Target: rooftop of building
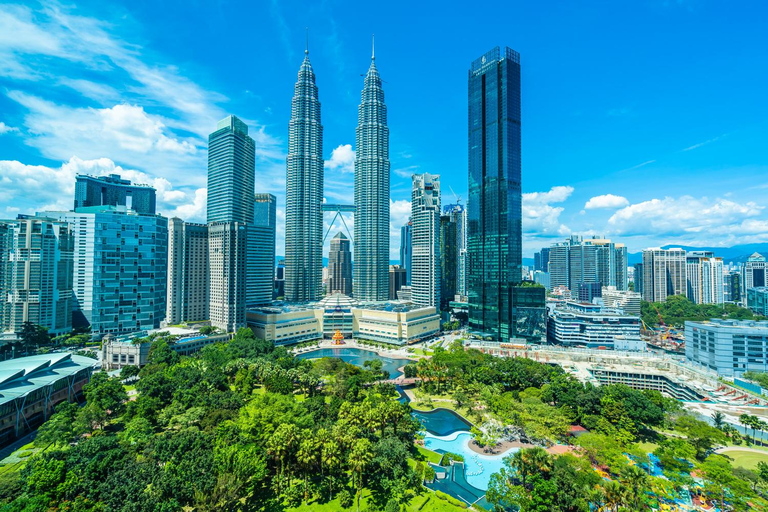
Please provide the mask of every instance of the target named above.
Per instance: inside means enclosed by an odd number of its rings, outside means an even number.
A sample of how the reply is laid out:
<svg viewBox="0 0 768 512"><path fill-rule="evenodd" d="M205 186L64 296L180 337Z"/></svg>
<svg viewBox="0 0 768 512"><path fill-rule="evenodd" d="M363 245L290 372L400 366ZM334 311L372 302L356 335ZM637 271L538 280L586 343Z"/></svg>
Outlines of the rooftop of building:
<svg viewBox="0 0 768 512"><path fill-rule="evenodd" d="M97 368L100 364L97 360L82 356L74 355L70 353L53 353L42 355L38 355L12 359L0 362L0 406L17 398L25 396L30 393L47 386L87 368Z"/></svg>
<svg viewBox="0 0 768 512"><path fill-rule="evenodd" d="M686 326L690 325L694 326L703 327L746 329L758 329L768 331L768 321L745 320L723 319L714 318L707 321L685 321Z"/></svg>
<svg viewBox="0 0 768 512"><path fill-rule="evenodd" d="M568 312L578 314L582 316L617 317L629 317L638 318L624 312L623 309L607 307L603 305L585 302L567 300L565 301L551 301L555 306L555 311L559 313Z"/></svg>
<svg viewBox="0 0 768 512"><path fill-rule="evenodd" d="M247 307L246 313L278 314L284 314L302 311L311 311L318 309L316 305L308 303L294 303L276 302L269 305Z"/></svg>
<svg viewBox="0 0 768 512"><path fill-rule="evenodd" d="M151 185L145 184L131 183L131 181L123 178L118 174L110 174L106 176L97 176L86 174L77 174L75 179L90 179L98 181L112 184L116 185L136 187L142 187L154 189Z"/></svg>
<svg viewBox="0 0 768 512"><path fill-rule="evenodd" d="M324 298L316 303L317 306L325 309L346 308L350 308L357 305L357 301L354 299L342 293L337 292L328 295Z"/></svg>

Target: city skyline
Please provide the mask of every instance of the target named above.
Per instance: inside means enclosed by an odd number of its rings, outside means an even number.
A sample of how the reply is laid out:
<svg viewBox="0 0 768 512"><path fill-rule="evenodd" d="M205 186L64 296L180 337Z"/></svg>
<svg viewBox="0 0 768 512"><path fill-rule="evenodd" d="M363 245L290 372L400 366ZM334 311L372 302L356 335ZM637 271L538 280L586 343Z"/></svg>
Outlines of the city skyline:
<svg viewBox="0 0 768 512"><path fill-rule="evenodd" d="M200 50L207 38L188 29L171 31L180 43L170 42L161 32L194 22L171 19L173 11L146 5L104 7L86 2L77 7L0 5L5 35L2 56L4 94L0 95L0 173L8 180L0 204L1 217L70 207L75 174L118 175L158 188L158 212L193 222L205 221L205 136L225 114L236 114L249 124L257 144L257 170L266 190L278 196L278 255L284 255L285 161L291 87L309 25L309 43L327 111L325 152L327 202L338 202L351 185L356 104L360 73L365 71L370 33L376 32L381 72L386 78L392 140L392 174L390 260L398 260L399 230L409 214L410 174L429 172L443 175L447 203L454 201L450 189L466 199L464 63L500 40L523 53L524 85L523 221L525 257L570 233L603 235L624 241L631 252L667 244L721 246L768 240L763 184L758 178L768 167L761 145L767 132L765 97L757 93L766 76L763 67L744 64L758 61L766 36L756 31L757 16L744 16L766 8L761 4L742 5L725 13L706 2L660 2L631 8L614 6L600 11L594 3L547 14L534 7L522 7L514 27L512 40L495 20L471 43L435 37L434 27L405 44L388 25L403 13L397 8L387 9L376 21L358 25L321 7L303 12L274 4L233 23L263 23L267 28L257 43L273 51L257 53L252 68L233 78L223 72L233 66L233 57ZM422 65L425 55L441 48L440 91L426 86L432 72ZM655 40L627 34L624 19L630 13L637 24L654 24ZM437 13L440 31L455 29L480 14L468 12L462 17ZM226 11L218 10L200 31L219 30ZM442 120L437 130L424 130L426 117L436 112L439 104ZM419 5L405 27L413 28L431 8ZM707 35L716 30L728 33L713 51ZM189 18L207 16L211 13L189 8ZM589 61L577 66L574 54L589 55ZM720 91L718 102L707 101L711 89ZM85 71L79 60L91 62Z"/></svg>

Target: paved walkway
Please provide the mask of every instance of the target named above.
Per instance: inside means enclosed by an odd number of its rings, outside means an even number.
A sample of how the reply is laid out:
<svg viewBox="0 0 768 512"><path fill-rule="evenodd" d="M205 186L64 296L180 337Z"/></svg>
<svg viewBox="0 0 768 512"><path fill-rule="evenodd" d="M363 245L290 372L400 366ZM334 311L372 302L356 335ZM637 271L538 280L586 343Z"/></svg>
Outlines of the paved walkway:
<svg viewBox="0 0 768 512"><path fill-rule="evenodd" d="M762 450L750 447L732 446L725 447L719 448L714 451L717 453L725 453L735 451L743 451L760 454L766 456L768 459L768 450Z"/></svg>

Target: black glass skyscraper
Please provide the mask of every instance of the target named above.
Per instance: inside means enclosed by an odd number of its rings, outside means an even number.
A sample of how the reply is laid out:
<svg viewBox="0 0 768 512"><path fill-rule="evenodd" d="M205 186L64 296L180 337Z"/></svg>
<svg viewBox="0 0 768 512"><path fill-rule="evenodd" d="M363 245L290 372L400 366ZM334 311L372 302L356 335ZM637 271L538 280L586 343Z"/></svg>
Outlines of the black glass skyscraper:
<svg viewBox="0 0 768 512"><path fill-rule="evenodd" d="M516 328L514 287L522 281L521 128L520 61L518 53L508 48L496 47L472 63L469 71L468 88L469 167L468 192L468 275L469 329L501 341L517 336Z"/></svg>

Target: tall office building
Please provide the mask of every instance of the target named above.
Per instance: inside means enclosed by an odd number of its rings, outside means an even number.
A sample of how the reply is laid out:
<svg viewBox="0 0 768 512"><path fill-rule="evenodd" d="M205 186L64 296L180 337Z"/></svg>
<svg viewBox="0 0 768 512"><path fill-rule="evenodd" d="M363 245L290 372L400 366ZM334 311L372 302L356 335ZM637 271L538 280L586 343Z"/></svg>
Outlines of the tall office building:
<svg viewBox="0 0 768 512"><path fill-rule="evenodd" d="M462 204L451 204L444 207L444 213L450 216L451 221L456 224L456 274L455 293L466 296L466 271L467 249L467 210Z"/></svg>
<svg viewBox="0 0 768 512"><path fill-rule="evenodd" d="M328 295L336 293L341 293L350 297L353 293L352 282L352 258L350 250L350 240L342 233L340 232L331 239L328 264L328 284L327 291Z"/></svg>
<svg viewBox="0 0 768 512"><path fill-rule="evenodd" d="M248 225L237 222L216 222L208 225L209 261L210 276L209 287L209 313L211 325L229 332L235 332L238 328L246 326L246 290Z"/></svg>
<svg viewBox="0 0 768 512"><path fill-rule="evenodd" d="M209 294L209 316L213 326L229 331L245 326L247 258L247 225L252 223L254 213L255 142L248 134L248 126L235 116L229 116L218 123L217 128L209 137L208 166L208 191L209 265L210 271Z"/></svg>
<svg viewBox="0 0 768 512"><path fill-rule="evenodd" d="M274 283L275 251L276 235L276 196L266 193L255 194L253 222L248 226L247 267L247 282L246 301L247 305L265 305L272 302Z"/></svg>
<svg viewBox="0 0 768 512"><path fill-rule="evenodd" d="M217 123L217 129L209 135L208 161L207 223L228 222L250 223L253 219L255 168L255 142L248 134L248 126L233 114Z"/></svg>
<svg viewBox="0 0 768 512"><path fill-rule="evenodd" d="M74 208L98 206L124 206L139 213L155 215L156 211L156 190L152 187L147 185L133 184L128 180L124 180L117 174L99 177L81 174L77 174L76 178Z"/></svg>
<svg viewBox="0 0 768 512"><path fill-rule="evenodd" d="M498 340L506 340L517 335L513 287L522 281L522 230L520 58L518 53L508 48L501 50L496 47L473 62L468 73L468 142L469 162L468 185L468 274L469 328Z"/></svg>
<svg viewBox="0 0 768 512"><path fill-rule="evenodd" d="M36 216L70 223L74 237L74 264L73 285L76 301L73 316L73 327L90 327L93 335L122 334L158 328L166 313L168 259L168 219L162 216L140 214L123 206L80 207L76 212L44 212Z"/></svg>
<svg viewBox="0 0 768 512"><path fill-rule="evenodd" d="M601 285L593 289L599 290L601 286L612 286L621 291L626 290L628 286L627 265L627 248L622 244L616 244L607 239L595 238L585 240L577 236L572 236L564 242L555 244L549 248L547 256L551 287L565 287L576 293L582 285L596 284Z"/></svg>
<svg viewBox="0 0 768 512"><path fill-rule="evenodd" d="M634 291L640 293L642 296L644 293L644 272L643 263L636 263L634 266Z"/></svg>
<svg viewBox="0 0 768 512"><path fill-rule="evenodd" d="M319 300L322 296L323 248L323 214L322 210L324 173L323 148L323 128L321 124L321 109L314 73L308 57L309 52L305 50L305 57L300 68L294 90L289 127L289 150L287 159L285 260L286 264L285 298L290 301L299 302Z"/></svg>
<svg viewBox="0 0 768 512"><path fill-rule="evenodd" d="M188 223L175 217L168 220L168 257L167 298L165 324L172 325L190 321L200 321L209 319L208 301L209 287L209 266L208 227L204 224Z"/></svg>
<svg viewBox="0 0 768 512"><path fill-rule="evenodd" d="M417 305L439 307L441 295L440 286L441 273L440 266L440 176L425 173L412 175L412 189L411 216L413 227L412 247L413 251L412 262L412 302Z"/></svg>
<svg viewBox="0 0 768 512"><path fill-rule="evenodd" d="M755 251L741 267L742 283L741 297L746 297L746 291L752 288L761 287L768 285L766 277L768 267L768 263L765 257Z"/></svg>
<svg viewBox="0 0 768 512"><path fill-rule="evenodd" d="M716 258L711 251L693 251L687 253L686 258L687 298L697 304L720 304L724 303L723 272L723 265L722 258Z"/></svg>
<svg viewBox="0 0 768 512"><path fill-rule="evenodd" d="M686 253L684 249L677 248L666 249L656 248L651 248L642 251L643 263L643 299L649 302L664 302L670 295L687 295Z"/></svg>
<svg viewBox="0 0 768 512"><path fill-rule="evenodd" d="M12 221L0 221L0 268L5 277L0 277L0 291L2 299L0 306L0 332L20 332L26 322L45 327L50 334L56 335L71 331L72 325L73 291L73 260L74 236L69 224L50 219L21 217Z"/></svg>
<svg viewBox="0 0 768 512"><path fill-rule="evenodd" d="M354 197L355 206L354 227L354 297L360 301L383 301L388 299L390 193L389 132L387 125L387 113L381 79L372 54L371 64L365 79L358 112L358 125L356 131L356 147Z"/></svg>
<svg viewBox="0 0 768 512"><path fill-rule="evenodd" d="M411 282L412 252L412 222L410 218L407 223L401 227L400 264L406 272L406 282L409 286Z"/></svg>
<svg viewBox="0 0 768 512"><path fill-rule="evenodd" d="M550 248L542 248L540 251L534 254L534 271L549 272L549 260Z"/></svg>
<svg viewBox="0 0 768 512"><path fill-rule="evenodd" d="M458 263L459 258L458 249L458 224L451 215L441 215L440 220L439 247L440 277L440 288L441 292L440 303L441 309L447 309L449 302L453 301L457 291L458 279L457 272L459 268Z"/></svg>
<svg viewBox="0 0 768 512"><path fill-rule="evenodd" d="M407 286L406 281L406 270L400 265L390 265L389 272L389 300L398 300L398 292L405 286Z"/></svg>

